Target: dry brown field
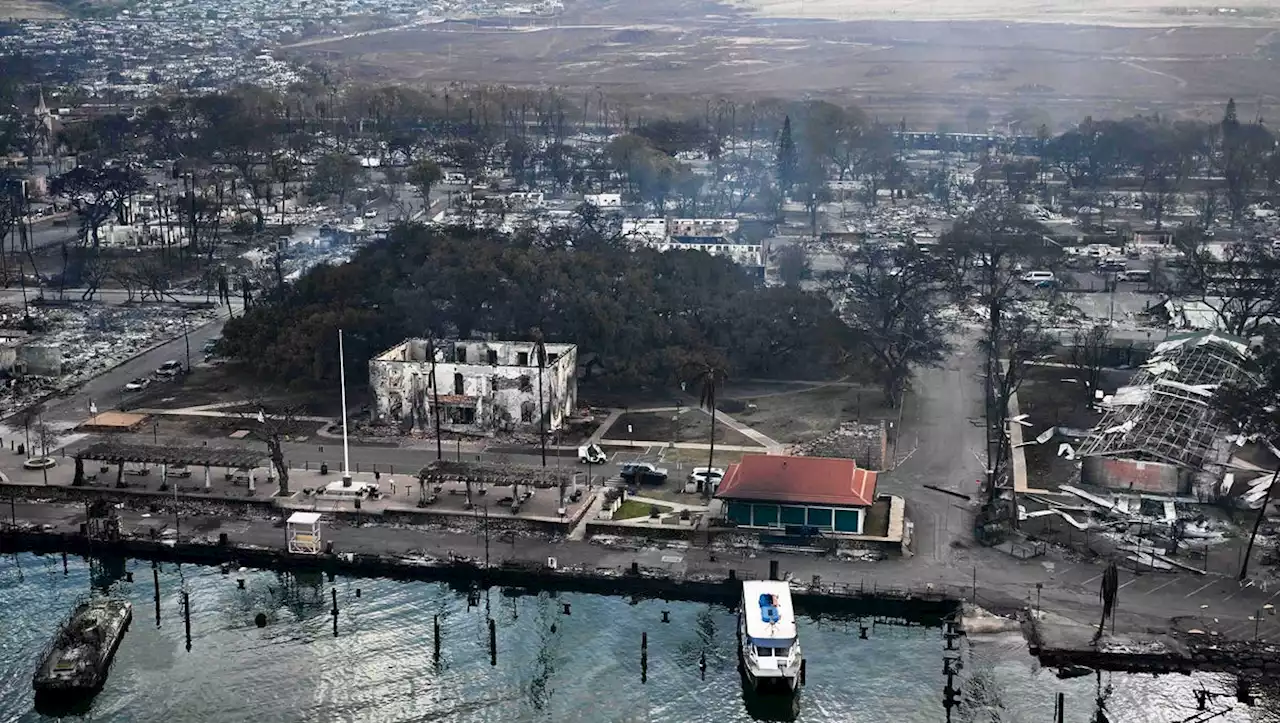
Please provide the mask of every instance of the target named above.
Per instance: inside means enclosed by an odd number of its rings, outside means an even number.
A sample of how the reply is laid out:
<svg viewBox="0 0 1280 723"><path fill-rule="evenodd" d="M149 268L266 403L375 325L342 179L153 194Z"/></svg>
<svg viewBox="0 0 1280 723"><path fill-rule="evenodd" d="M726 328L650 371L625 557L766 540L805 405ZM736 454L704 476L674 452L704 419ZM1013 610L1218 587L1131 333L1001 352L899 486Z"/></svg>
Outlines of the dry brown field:
<svg viewBox="0 0 1280 723"><path fill-rule="evenodd" d="M1229 97L1235 97L1246 115L1263 114L1280 99L1280 25L1271 19L1198 17L1134 11L1146 22L1122 24L1113 17L1127 6L1103 13L1049 14L1018 22L987 18L929 19L927 8L948 3L909 3L902 5L922 19L835 19L771 17L787 0L750 0L760 7L732 7L705 2L586 0L572 3L562 17L404 27L299 47L293 52L347 62L360 73L391 81L424 84L451 82L599 88L612 92L740 96L820 97L859 105L876 114L908 118L915 127L962 122L969 109L981 104L995 116L1016 107L1043 109L1058 126L1084 117L1152 113L1211 117ZM815 10L843 7L845 2L809 0ZM859 3L867 16L884 2ZM995 0L987 6L965 2L963 7L994 10Z"/></svg>

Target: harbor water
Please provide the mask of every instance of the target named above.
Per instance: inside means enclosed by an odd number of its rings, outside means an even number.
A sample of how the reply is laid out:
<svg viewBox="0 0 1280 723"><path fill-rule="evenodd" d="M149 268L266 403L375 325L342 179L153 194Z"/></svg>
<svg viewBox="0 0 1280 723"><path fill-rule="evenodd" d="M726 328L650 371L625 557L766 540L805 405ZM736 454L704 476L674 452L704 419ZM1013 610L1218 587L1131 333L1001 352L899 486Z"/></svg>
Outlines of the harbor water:
<svg viewBox="0 0 1280 723"><path fill-rule="evenodd" d="M0 640L0 722L54 720L33 708L31 676L43 649L78 596L105 591L132 601L135 615L101 694L68 720L227 723L244 721L371 722L426 721L668 722L777 720L921 723L952 720L1053 723L1058 692L1064 694L1066 722L1129 721L1138 723L1280 721L1271 692L1255 689L1253 704L1239 701L1236 679L1222 674L1154 676L1103 673L1065 680L1037 667L1017 634L961 641L956 706L944 706L944 639L941 629L853 615L799 616L798 628L807 663L806 684L799 698L758 697L745 690L736 665L735 611L720 605L544 591L461 590L442 584L312 575L163 564L154 577L151 562L130 560L102 564L58 557L23 554L0 557L0 607L6 612ZM184 619L183 591L190 602L190 648ZM1204 711L1197 709L1197 691L1207 691ZM153 581L158 578L160 594L157 618ZM338 612L335 637L332 610L336 592ZM1104 698L1104 717L1098 717L1097 698Z"/></svg>

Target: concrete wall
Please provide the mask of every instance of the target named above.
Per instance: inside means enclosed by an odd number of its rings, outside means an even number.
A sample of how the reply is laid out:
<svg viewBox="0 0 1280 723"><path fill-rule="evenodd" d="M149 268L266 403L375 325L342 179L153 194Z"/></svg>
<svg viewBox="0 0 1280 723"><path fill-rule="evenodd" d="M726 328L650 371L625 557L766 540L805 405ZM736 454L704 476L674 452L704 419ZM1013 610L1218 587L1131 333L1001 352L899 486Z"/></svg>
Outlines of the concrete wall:
<svg viewBox="0 0 1280 723"><path fill-rule="evenodd" d="M24 369L26 374L45 376L60 376L62 372L62 351L59 344L23 344L17 351L17 364Z"/></svg>
<svg viewBox="0 0 1280 723"><path fill-rule="evenodd" d="M542 376L542 399L539 405L539 372L531 343L459 342L441 350L440 358L458 361L436 361L435 370L436 388L441 401L443 426L489 431L534 430L538 429L538 409L546 410L548 430L559 429L576 408L576 346L565 344L546 345L548 360ZM370 361L370 386L374 393L376 420L428 427L434 423L431 387L431 362L426 359L426 341L410 340ZM463 417L451 417L451 409L474 408L474 420L468 424ZM520 361L533 363L519 366Z"/></svg>
<svg viewBox="0 0 1280 723"><path fill-rule="evenodd" d="M1143 492L1168 495L1184 495L1190 491L1191 478L1190 474L1172 465L1154 462L1096 456L1085 457L1082 462L1081 481L1085 484L1115 490Z"/></svg>

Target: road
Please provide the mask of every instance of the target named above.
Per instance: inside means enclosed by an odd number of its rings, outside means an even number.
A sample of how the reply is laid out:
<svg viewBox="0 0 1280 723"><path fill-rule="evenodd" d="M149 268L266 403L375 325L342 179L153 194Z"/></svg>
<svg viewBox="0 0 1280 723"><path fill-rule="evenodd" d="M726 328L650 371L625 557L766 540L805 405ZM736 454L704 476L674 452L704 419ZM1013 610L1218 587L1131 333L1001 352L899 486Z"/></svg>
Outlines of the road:
<svg viewBox="0 0 1280 723"><path fill-rule="evenodd" d="M925 483L977 499L979 489L974 481L984 477L983 463L978 460L985 452L985 425L981 371L982 355L973 336L959 336L953 340L955 351L941 368L920 370L903 412L903 422L896 444L897 469L881 475L877 491L901 495L907 502L907 517L914 522L914 550L920 565L936 569L956 563L953 541L970 539L974 509L961 498L926 488Z"/></svg>
<svg viewBox="0 0 1280 723"><path fill-rule="evenodd" d="M219 336L226 319L218 319L204 326L191 328L186 338L179 336L86 382L68 394L49 400L44 407L44 420L55 426L83 422L89 415L90 402L96 403L100 411L119 407L121 401L128 402L128 396L123 390L124 385L132 379L148 375L168 359L186 362L188 345L192 362L197 363L203 358L202 347L207 340Z"/></svg>
<svg viewBox="0 0 1280 723"><path fill-rule="evenodd" d="M57 288L31 288L25 289L8 287L0 289L0 303L20 305L25 297L29 302L41 297L51 301L63 299L70 301L80 301L84 292L84 288L68 288L63 291L60 298ZM124 289L99 289L94 296L94 301L114 305L124 304L130 300L130 294ZM204 294L195 294L177 293L166 296L167 301L194 304L217 300ZM132 298L136 304L140 297L139 293L135 292Z"/></svg>

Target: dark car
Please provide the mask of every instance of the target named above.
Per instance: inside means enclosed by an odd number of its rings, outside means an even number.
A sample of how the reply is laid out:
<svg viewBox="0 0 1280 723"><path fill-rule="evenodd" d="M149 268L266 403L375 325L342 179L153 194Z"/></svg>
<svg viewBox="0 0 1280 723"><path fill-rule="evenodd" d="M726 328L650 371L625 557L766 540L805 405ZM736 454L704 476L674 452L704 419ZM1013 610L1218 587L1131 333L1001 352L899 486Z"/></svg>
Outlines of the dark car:
<svg viewBox="0 0 1280 723"><path fill-rule="evenodd" d="M626 484L635 486L644 485L661 485L668 479L668 473L666 469L657 467L650 463L632 462L621 465L620 476Z"/></svg>

